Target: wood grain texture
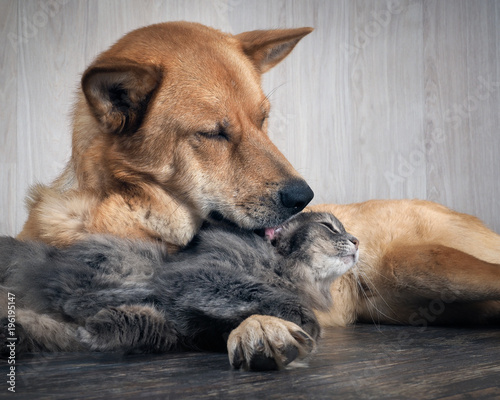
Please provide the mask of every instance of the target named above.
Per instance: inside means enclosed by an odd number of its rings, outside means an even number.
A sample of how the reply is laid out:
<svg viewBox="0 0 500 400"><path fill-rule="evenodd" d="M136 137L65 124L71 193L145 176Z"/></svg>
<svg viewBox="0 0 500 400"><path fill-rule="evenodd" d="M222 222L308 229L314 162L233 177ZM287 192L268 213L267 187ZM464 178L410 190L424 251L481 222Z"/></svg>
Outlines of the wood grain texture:
<svg viewBox="0 0 500 400"><path fill-rule="evenodd" d="M421 107L423 102L422 23L422 6L419 2L403 1L396 3L376 2L368 1L353 2L350 15L351 23L350 56L352 115L351 133L356 150L354 156L355 165L359 172L353 181L354 189L351 193L352 198L357 198L361 193L368 198L390 198L419 197L425 190L425 180L424 165L418 165L407 179L395 178L398 183L392 183L387 174L393 173L400 176L399 168L406 153L410 152L414 146L422 141L423 129L423 111Z"/></svg>
<svg viewBox="0 0 500 400"><path fill-rule="evenodd" d="M319 343L318 351L310 361L308 367L276 372L259 373L231 370L226 354L208 353L177 353L173 354L122 356L118 354L79 353L43 354L17 359L16 399L136 399L140 398L157 399L331 399L487 399L499 398L498 373L499 332L495 329L457 329L378 326L361 324L354 327L328 329Z"/></svg>
<svg viewBox="0 0 500 400"><path fill-rule="evenodd" d="M500 81L498 71L499 44L495 26L499 10L496 2L472 3L465 1L431 1L425 3L424 29L426 76L426 97L427 195L429 199L442 202L462 211L478 214L498 231L498 202L500 186L494 176L499 169L498 160L493 153L498 151L499 139L498 129Z"/></svg>
<svg viewBox="0 0 500 400"><path fill-rule="evenodd" d="M18 11L16 2L0 2L0 44L0 233L13 233L17 231L16 216L16 211L18 207L16 169L17 165L17 125L16 121L17 111L17 73L18 69L16 48L12 46L11 41L17 33Z"/></svg>
<svg viewBox="0 0 500 400"><path fill-rule="evenodd" d="M477 215L496 231L500 231L500 187L498 180L500 161L500 7L498 1L434 0L336 0L274 0L231 0L103 1L1 0L0 5L0 80L0 188L0 234L17 234L26 218L23 199L29 186L38 181L47 183L57 176L69 156L72 101L82 72L94 57L131 29L160 21L187 20L199 22L233 33L254 29L311 26L316 30L304 39L284 62L264 76L264 87L273 104L269 135L311 185L316 194L315 203L326 202L348 203L374 198L427 198L461 211ZM13 31L19 39L15 44L8 38Z"/></svg>

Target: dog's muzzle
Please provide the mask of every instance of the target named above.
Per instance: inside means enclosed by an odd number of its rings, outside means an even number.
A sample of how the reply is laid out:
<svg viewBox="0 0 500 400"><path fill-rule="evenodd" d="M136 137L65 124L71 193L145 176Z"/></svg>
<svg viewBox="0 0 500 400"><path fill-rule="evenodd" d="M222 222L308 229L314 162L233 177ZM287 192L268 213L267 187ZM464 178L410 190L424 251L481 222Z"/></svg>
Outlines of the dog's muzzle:
<svg viewBox="0 0 500 400"><path fill-rule="evenodd" d="M264 236L264 229L280 225L289 218L303 210L312 199L314 197L314 193L304 180L295 178L279 184L278 189L267 196L259 197L258 203L254 203L251 207L247 206L242 201L242 206L236 210L245 209L244 216L238 214L227 208L213 207L208 216L209 221L220 223L223 222L238 226L243 229L256 230L261 230L261 236Z"/></svg>

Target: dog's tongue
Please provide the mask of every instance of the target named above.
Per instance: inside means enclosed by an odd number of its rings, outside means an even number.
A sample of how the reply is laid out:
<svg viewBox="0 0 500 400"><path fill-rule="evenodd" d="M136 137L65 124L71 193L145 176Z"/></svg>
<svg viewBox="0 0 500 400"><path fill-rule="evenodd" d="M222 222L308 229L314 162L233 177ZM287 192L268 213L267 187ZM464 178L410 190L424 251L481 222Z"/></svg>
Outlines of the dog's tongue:
<svg viewBox="0 0 500 400"><path fill-rule="evenodd" d="M276 232L276 228L274 227L270 227L272 228L265 228L265 238L269 240L269 241L273 240L274 237Z"/></svg>
<svg viewBox="0 0 500 400"><path fill-rule="evenodd" d="M274 227L265 228L265 238L271 241L277 237L282 229L282 228L281 224L280 226Z"/></svg>

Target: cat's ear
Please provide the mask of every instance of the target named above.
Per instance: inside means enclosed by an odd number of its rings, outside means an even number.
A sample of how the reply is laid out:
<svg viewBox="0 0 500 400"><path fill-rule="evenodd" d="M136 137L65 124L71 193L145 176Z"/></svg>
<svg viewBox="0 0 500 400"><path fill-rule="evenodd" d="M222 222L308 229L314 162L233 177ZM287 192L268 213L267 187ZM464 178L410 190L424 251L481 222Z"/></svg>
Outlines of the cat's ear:
<svg viewBox="0 0 500 400"><path fill-rule="evenodd" d="M272 246L276 248L276 250L280 255L285 257L290 255L294 249L291 241L290 238L286 238L286 239L281 236L278 236L271 241Z"/></svg>
<svg viewBox="0 0 500 400"><path fill-rule="evenodd" d="M240 40L244 52L252 61L260 73L264 73L276 65L286 57L293 49L298 42L305 36L313 31L313 28L307 27L302 28L271 30L257 30L245 32L235 36Z"/></svg>
<svg viewBox="0 0 500 400"><path fill-rule="evenodd" d="M140 125L144 116L153 91L157 88L161 79L161 71L153 66L141 65L128 60L106 60L106 62L97 61L86 70L82 78L82 88L88 104L104 131L109 133L128 134L135 132Z"/></svg>

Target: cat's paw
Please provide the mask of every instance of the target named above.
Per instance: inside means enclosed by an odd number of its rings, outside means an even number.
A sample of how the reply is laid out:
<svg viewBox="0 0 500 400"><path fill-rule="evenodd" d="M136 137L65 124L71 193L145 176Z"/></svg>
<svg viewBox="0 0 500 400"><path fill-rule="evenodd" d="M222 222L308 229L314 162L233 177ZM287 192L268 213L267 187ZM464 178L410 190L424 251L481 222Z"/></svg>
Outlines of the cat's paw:
<svg viewBox="0 0 500 400"><path fill-rule="evenodd" d="M163 314L151 306L144 306L125 305L121 306L105 308L86 320L85 327L79 327L77 331L77 337L80 343L92 351L122 351L127 353L136 352L142 353L161 352L170 350L176 345L177 337L174 330L166 320Z"/></svg>
<svg viewBox="0 0 500 400"><path fill-rule="evenodd" d="M237 369L241 368L247 370L273 370L282 369L293 361L301 360L308 356L315 348L315 340L297 325L291 322L270 316L254 315L245 320L235 329L230 334L227 344L229 359L232 366Z"/></svg>
<svg viewBox="0 0 500 400"><path fill-rule="evenodd" d="M104 352L109 351L118 350L119 344L117 341L117 336L115 333L116 328L111 314L108 310L103 310L95 316L88 319L86 323L85 327L78 327L76 334L77 340L86 348L92 351L100 351Z"/></svg>
<svg viewBox="0 0 500 400"><path fill-rule="evenodd" d="M101 349L99 345L99 341L95 338L93 334L92 334L83 327L78 327L76 331L76 337L79 343L86 349L94 351L105 351L105 349Z"/></svg>

